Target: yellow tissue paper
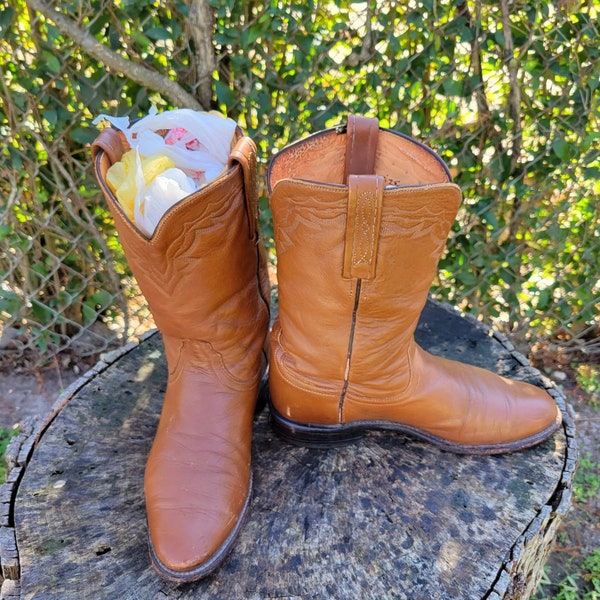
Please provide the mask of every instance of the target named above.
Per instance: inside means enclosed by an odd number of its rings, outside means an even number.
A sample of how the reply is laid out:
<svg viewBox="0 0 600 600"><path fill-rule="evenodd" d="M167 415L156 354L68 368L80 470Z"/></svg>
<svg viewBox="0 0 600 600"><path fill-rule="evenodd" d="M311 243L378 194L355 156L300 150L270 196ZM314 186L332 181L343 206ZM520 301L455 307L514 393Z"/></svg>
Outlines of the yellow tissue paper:
<svg viewBox="0 0 600 600"><path fill-rule="evenodd" d="M130 220L134 220L134 211L135 199L137 191L136 180L136 171L137 167L136 160L136 150L130 150L123 154L121 161L116 163L109 168L106 176L109 186L115 195ZM148 185L160 174L169 169L174 167L174 163L172 159L160 154L147 157L140 156L143 176L145 184Z"/></svg>

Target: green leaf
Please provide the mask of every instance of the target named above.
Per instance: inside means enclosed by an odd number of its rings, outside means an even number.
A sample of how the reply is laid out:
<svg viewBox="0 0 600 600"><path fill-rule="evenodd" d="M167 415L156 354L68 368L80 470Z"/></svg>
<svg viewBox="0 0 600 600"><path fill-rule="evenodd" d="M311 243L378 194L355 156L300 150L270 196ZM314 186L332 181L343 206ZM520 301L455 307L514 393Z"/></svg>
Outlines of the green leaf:
<svg viewBox="0 0 600 600"><path fill-rule="evenodd" d="M592 167L586 168L585 166L582 170L582 171L586 179L600 179L600 168L598 167Z"/></svg>
<svg viewBox="0 0 600 600"><path fill-rule="evenodd" d="M96 305L99 305L102 309L108 306L112 302L113 298L112 294L105 290L99 290L90 296L90 300Z"/></svg>
<svg viewBox="0 0 600 600"><path fill-rule="evenodd" d="M98 133L95 128L85 127L76 127L70 131L69 136L72 140L83 145L93 142L96 137L97 137Z"/></svg>
<svg viewBox="0 0 600 600"><path fill-rule="evenodd" d="M84 324L89 324L95 321L97 317L97 313L94 306L91 306L85 302L82 306L82 315Z"/></svg>
<svg viewBox="0 0 600 600"><path fill-rule="evenodd" d="M45 110L42 114L44 118L48 123L51 126L55 126L58 120L58 115L56 110L52 108Z"/></svg>
<svg viewBox="0 0 600 600"><path fill-rule="evenodd" d="M36 344L40 350L42 354L46 353L48 348L47 340L43 333L38 331L39 332L36 332L38 336L36 340Z"/></svg>
<svg viewBox="0 0 600 600"><path fill-rule="evenodd" d="M145 50L150 46L151 42L149 38L147 36L140 32L133 32L132 37L135 41L142 49L143 50Z"/></svg>
<svg viewBox="0 0 600 600"><path fill-rule="evenodd" d="M36 273L41 274L39 275L46 276L48 273L48 269L42 264L35 264L31 266L31 270Z"/></svg>
<svg viewBox="0 0 600 600"><path fill-rule="evenodd" d="M470 286L474 285L477 281L475 276L472 272L466 271L461 271L456 274L456 278L465 285Z"/></svg>
<svg viewBox="0 0 600 600"><path fill-rule="evenodd" d="M61 70L61 62L57 56L47 51L43 51L43 57L47 67L49 71L55 74L59 74Z"/></svg>
<svg viewBox="0 0 600 600"><path fill-rule="evenodd" d="M489 228L493 230L498 230L499 224L495 214L491 210L487 210L483 213L482 218Z"/></svg>
<svg viewBox="0 0 600 600"><path fill-rule="evenodd" d="M232 107L236 102L237 98L233 90L228 86L222 82L216 79L215 84L216 93L219 104L221 104L228 108Z"/></svg>
<svg viewBox="0 0 600 600"><path fill-rule="evenodd" d="M504 181L510 172L511 162L510 156L506 154L495 155L490 164L490 169L493 177L498 181Z"/></svg>
<svg viewBox="0 0 600 600"><path fill-rule="evenodd" d="M25 305L24 300L19 297L16 293L6 290L0 288L0 311L3 311L12 316L17 315L21 309Z"/></svg>
<svg viewBox="0 0 600 600"><path fill-rule="evenodd" d="M536 308L539 310L545 310L548 306L552 297L551 289L545 288L540 291L537 302Z"/></svg>
<svg viewBox="0 0 600 600"><path fill-rule="evenodd" d="M46 27L48 34L48 41L51 42L55 46L60 46L60 44L64 43L64 39L59 29L54 25L50 23L46 23Z"/></svg>
<svg viewBox="0 0 600 600"><path fill-rule="evenodd" d="M554 140L552 145L553 151L560 159L566 161L570 159L571 155L571 145L563 138L558 138Z"/></svg>
<svg viewBox="0 0 600 600"><path fill-rule="evenodd" d="M459 97L464 95L464 83L463 81L451 78L446 78L442 84L442 88L445 94L449 96L459 96Z"/></svg>
<svg viewBox="0 0 600 600"><path fill-rule="evenodd" d="M14 9L11 7L7 7L0 10L0 31L7 31L11 24L14 16Z"/></svg>
<svg viewBox="0 0 600 600"><path fill-rule="evenodd" d="M37 300L32 300L31 304L32 306L32 311L37 320L42 324L46 324L51 321L55 311L50 308L41 302Z"/></svg>
<svg viewBox="0 0 600 600"><path fill-rule="evenodd" d="M242 33L241 38L241 42L243 46L248 46L255 43L260 36L263 32L263 28L257 25L254 25L248 29L245 29Z"/></svg>
<svg viewBox="0 0 600 600"><path fill-rule="evenodd" d="M156 41L161 40L167 40L172 38L172 34L166 29L162 27L154 27L144 32L146 36L152 40Z"/></svg>
<svg viewBox="0 0 600 600"><path fill-rule="evenodd" d="M115 27L111 26L108 32L108 38L111 50L116 50L120 49L122 45L119 33Z"/></svg>

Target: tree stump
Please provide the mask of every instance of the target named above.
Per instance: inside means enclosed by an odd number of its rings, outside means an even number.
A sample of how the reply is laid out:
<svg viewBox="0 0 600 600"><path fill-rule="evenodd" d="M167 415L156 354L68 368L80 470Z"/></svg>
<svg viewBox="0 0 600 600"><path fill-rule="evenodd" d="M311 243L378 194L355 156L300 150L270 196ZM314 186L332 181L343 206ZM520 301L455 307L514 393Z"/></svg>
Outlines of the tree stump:
<svg viewBox="0 0 600 600"><path fill-rule="evenodd" d="M108 356L60 397L50 415L27 436L23 433L9 448L10 475L0 494L0 558L3 580L1 597L44 600L131 599L369 599L527 599L534 591L557 528L569 506L576 453L573 424L561 394L502 337L440 304L428 302L418 329L418 342L431 351L548 388L563 410L564 426L553 438L534 448L501 456L464 456L451 454L399 434L371 432L359 442L338 449L320 450L289 446L271 433L266 410L256 419L253 447L254 495L249 518L229 558L213 575L199 582L179 586L161 581L149 565L142 483L145 463L157 423L166 382L166 368L160 333L153 334Z"/></svg>

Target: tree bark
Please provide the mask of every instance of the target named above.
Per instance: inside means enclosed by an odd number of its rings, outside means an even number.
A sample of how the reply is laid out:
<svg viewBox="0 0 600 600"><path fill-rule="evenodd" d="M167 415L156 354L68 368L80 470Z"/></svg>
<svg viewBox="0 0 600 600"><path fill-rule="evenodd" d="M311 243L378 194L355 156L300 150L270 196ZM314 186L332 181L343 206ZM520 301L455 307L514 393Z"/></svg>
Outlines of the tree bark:
<svg viewBox="0 0 600 600"><path fill-rule="evenodd" d="M554 437L533 448L500 456L462 456L441 451L428 444L397 434L374 432L345 447L321 450L290 446L272 435L266 413L259 416L254 424L253 453L254 492L251 512L231 555L212 576L184 587L165 583L152 572L148 557L143 491L144 466L155 431L168 374L160 335L152 335L111 354L63 393L50 414L30 437L15 438L8 450L9 483L3 497L0 485L0 565L8 582L20 578L20 599L64 600L130 598L222 600L292 598L351 598L455 600L459 598L497 600L527 600L534 592L557 527L568 508L576 458L574 428L562 396L502 337L442 306L428 302L417 330L417 341L433 353L481 366L546 388L563 410L564 426Z"/></svg>

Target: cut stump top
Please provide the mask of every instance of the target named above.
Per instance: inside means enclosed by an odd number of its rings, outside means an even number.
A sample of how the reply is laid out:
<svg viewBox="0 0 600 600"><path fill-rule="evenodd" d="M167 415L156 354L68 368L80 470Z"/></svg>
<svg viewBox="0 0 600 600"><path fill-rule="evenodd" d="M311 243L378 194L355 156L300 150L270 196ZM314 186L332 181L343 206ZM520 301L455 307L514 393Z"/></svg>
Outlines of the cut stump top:
<svg viewBox="0 0 600 600"><path fill-rule="evenodd" d="M254 494L249 518L228 560L210 577L197 583L178 586L161 581L149 564L143 492L143 470L157 424L167 377L161 336L157 333L110 356L62 395L50 416L13 460L11 507L0 536L16 538L18 568L9 571L6 548L0 559L5 576L19 581L4 582L3 594L29 599L235 599L298 598L349 599L386 598L429 599L527 598L537 582L556 528L569 505L569 489L575 457L572 422L565 410L564 399L507 341L444 306L429 302L419 323L418 342L429 351L548 388L564 411L565 425L554 437L534 448L501 456L464 456L451 454L399 434L371 433L357 443L337 449L319 450L290 446L272 434L266 411L255 422L253 448Z"/></svg>

